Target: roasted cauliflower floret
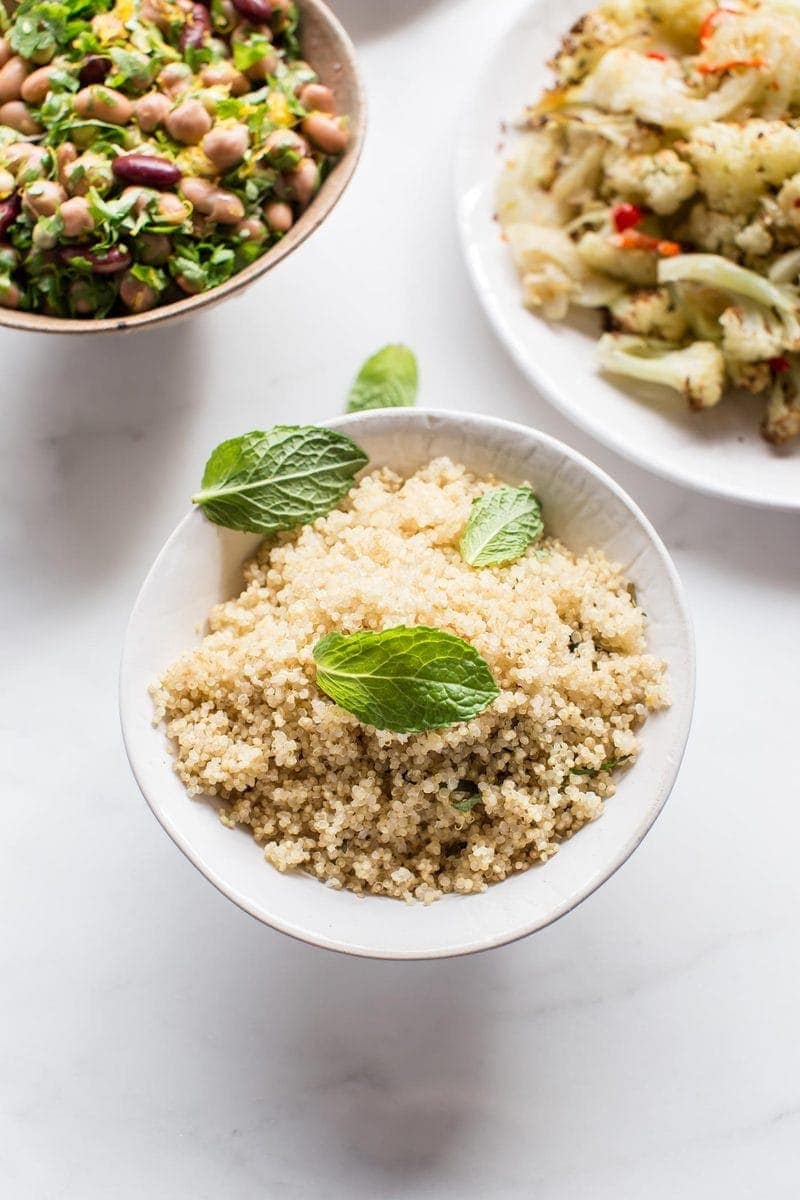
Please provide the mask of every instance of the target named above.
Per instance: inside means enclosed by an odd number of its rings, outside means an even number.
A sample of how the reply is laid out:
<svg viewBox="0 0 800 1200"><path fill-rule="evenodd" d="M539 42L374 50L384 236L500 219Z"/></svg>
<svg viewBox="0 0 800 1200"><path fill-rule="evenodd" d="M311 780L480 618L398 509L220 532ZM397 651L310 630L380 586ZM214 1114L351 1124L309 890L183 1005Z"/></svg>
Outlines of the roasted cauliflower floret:
<svg viewBox="0 0 800 1200"><path fill-rule="evenodd" d="M749 302L743 301L725 309L719 319L722 335L722 350L728 361L755 362L777 358L785 348L786 332L780 318L770 310Z"/></svg>
<svg viewBox="0 0 800 1200"><path fill-rule="evenodd" d="M614 324L618 329L627 333L659 338L669 342L678 342L685 337L688 327L686 317L676 304L673 295L667 287L630 292L622 295L609 306L609 311Z"/></svg>
<svg viewBox="0 0 800 1200"><path fill-rule="evenodd" d="M704 201L699 201L692 205L687 221L677 230L677 236L681 241L690 243L700 250L721 254L735 256L737 244L736 239L748 222L745 216L712 211Z"/></svg>
<svg viewBox="0 0 800 1200"><path fill-rule="evenodd" d="M690 138L682 144L682 151L691 161L698 175L701 190L705 193L710 209L729 214L752 214L769 185L778 186L800 170L800 130L781 121L770 121L754 118L740 123L712 122L695 129Z"/></svg>
<svg viewBox="0 0 800 1200"><path fill-rule="evenodd" d="M766 440L775 445L782 445L800 435L800 367L795 360L782 365L789 367L776 375L761 428L762 434Z"/></svg>
<svg viewBox="0 0 800 1200"><path fill-rule="evenodd" d="M664 385L682 392L693 409L711 408L721 399L725 378L725 365L723 355L715 344L701 341L695 342L684 348L676 348L668 343L621 334L604 334L599 343L599 360L601 368L610 373Z"/></svg>
<svg viewBox="0 0 800 1200"><path fill-rule="evenodd" d="M784 221L796 230L800 231L800 173L796 173L786 180L780 190L777 197L777 203Z"/></svg>
<svg viewBox="0 0 800 1200"><path fill-rule="evenodd" d="M547 319L562 320L572 303L594 307L604 306L612 302L621 289L621 285L615 280L597 274L590 269L578 254L575 244L562 229L541 225L520 224L509 226L506 232L523 286L523 302L527 307L540 308Z"/></svg>
<svg viewBox="0 0 800 1200"><path fill-rule="evenodd" d="M578 20L565 37L557 54L550 64L562 86L577 82L587 74L610 48L639 35L643 42L647 40L647 22L639 19L632 29L631 20L636 21L635 5L631 3L607 4L590 12Z"/></svg>
<svg viewBox="0 0 800 1200"><path fill-rule="evenodd" d="M633 249L620 250L606 233L589 232L583 235L577 244L577 251L584 263L591 269L631 283L638 287L651 287L657 283L657 262L654 254L648 251Z"/></svg>
<svg viewBox="0 0 800 1200"><path fill-rule="evenodd" d="M769 388L773 380L773 372L768 362L746 362L728 361L726 365L729 378L732 385L757 395Z"/></svg>
<svg viewBox="0 0 800 1200"><path fill-rule="evenodd" d="M691 197L697 188L697 179L690 164L682 160L673 149L663 149L652 155L621 155L606 162L605 179L607 188L624 198L642 203L659 215L669 215L675 213L685 201Z"/></svg>

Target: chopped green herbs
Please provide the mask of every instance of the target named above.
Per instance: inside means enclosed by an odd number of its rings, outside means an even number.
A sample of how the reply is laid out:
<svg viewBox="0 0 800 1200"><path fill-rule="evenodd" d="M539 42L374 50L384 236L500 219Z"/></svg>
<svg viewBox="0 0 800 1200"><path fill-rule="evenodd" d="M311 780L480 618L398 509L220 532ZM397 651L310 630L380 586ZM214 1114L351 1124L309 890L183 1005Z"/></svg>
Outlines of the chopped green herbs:
<svg viewBox="0 0 800 1200"><path fill-rule="evenodd" d="M337 703L368 726L400 733L418 733L467 721L478 715L500 695L487 663L468 642L436 628L399 626L382 632L330 633L315 645L313 654L317 667L317 686Z"/></svg>
<svg viewBox="0 0 800 1200"><path fill-rule="evenodd" d="M392 407L409 407L414 405L418 388L418 368L415 356L409 348L400 344L385 346L365 362L351 388L348 399L347 412L353 412Z"/></svg>
<svg viewBox="0 0 800 1200"><path fill-rule="evenodd" d="M470 780L465 780L460 783L453 793L454 796L459 796L460 798L451 800L451 806L458 811L462 813L470 813L482 800L481 792L477 784Z"/></svg>
<svg viewBox="0 0 800 1200"><path fill-rule="evenodd" d="M601 773L610 773L626 763L631 759L632 755L628 754L620 757L606 760L597 768L572 768L569 774L593 778L596 777Z"/></svg>
<svg viewBox="0 0 800 1200"><path fill-rule="evenodd" d="M475 567L507 564L520 557L527 548L542 537L544 528L539 501L529 487L502 486L491 490L473 502L466 528L460 543L460 552L465 561Z"/></svg>
<svg viewBox="0 0 800 1200"><path fill-rule="evenodd" d="M192 498L211 521L233 529L271 534L311 522L331 511L350 489L356 474L368 461L367 455L349 438L332 430L314 426L276 426L267 432L255 431L222 443L209 458L202 480L202 490Z"/></svg>

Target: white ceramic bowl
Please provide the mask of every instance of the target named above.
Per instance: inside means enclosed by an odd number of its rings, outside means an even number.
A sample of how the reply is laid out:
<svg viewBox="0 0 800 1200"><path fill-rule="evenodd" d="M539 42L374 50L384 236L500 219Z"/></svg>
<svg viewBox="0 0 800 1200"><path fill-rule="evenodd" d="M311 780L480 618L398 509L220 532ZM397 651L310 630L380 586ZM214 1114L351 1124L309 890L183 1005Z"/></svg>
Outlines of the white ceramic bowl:
<svg viewBox="0 0 800 1200"><path fill-rule="evenodd" d="M626 860L653 824L673 785L688 737L694 696L694 649L690 622L678 576L663 543L636 505L607 475L570 448L534 430L492 418L462 413L398 409L339 418L328 423L354 438L370 456L370 466L388 465L405 474L439 455L448 455L479 472L492 472L510 483L531 480L542 500L548 530L579 552L593 545L624 566L648 615L650 648L669 663L673 705L644 726L642 757L624 778L602 817L564 844L554 859L471 897L448 896L428 907L334 891L303 874L281 874L268 865L249 832L222 827L211 803L189 798L174 771L164 730L153 726L148 686L179 653L199 640L198 628L213 605L239 593L241 563L256 549L260 537L223 530L194 511L183 520L161 551L138 596L126 635L121 674L121 715L126 748L137 781L156 817L178 846L210 881L242 908L269 925L315 945L359 955L387 958L429 958L463 954L507 943L546 926L585 899Z"/></svg>
<svg viewBox="0 0 800 1200"><path fill-rule="evenodd" d="M800 441L779 451L762 440L758 428L765 401L748 396L726 397L714 410L693 414L679 394L651 385L615 381L598 373L594 349L601 328L594 314L584 313L569 322L549 323L521 306L521 285L494 216L497 180L504 161L513 155L516 138L514 127L527 103L533 102L554 80L546 65L574 20L593 7L593 0L529 0L518 19L500 38L482 75L470 90L467 109L461 122L456 162L457 209L462 245L475 288L494 329L516 362L541 393L574 422L633 461L673 481L718 496L776 509L800 510Z"/></svg>

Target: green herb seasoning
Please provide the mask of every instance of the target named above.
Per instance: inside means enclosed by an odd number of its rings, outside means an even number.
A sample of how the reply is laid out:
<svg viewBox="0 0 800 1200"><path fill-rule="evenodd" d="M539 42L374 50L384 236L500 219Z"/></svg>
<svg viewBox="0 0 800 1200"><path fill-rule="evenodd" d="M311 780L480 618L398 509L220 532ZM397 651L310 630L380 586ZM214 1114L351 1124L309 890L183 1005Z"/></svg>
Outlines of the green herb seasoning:
<svg viewBox="0 0 800 1200"><path fill-rule="evenodd" d="M490 705L500 693L486 662L468 642L436 628L400 626L380 632L330 633L315 645L313 654L317 667L317 685L333 700L368 726L400 733L418 733L470 720Z"/></svg>
<svg viewBox="0 0 800 1200"><path fill-rule="evenodd" d="M415 354L403 344L392 344L384 347L365 362L351 388L348 399L347 412L353 412L392 407L409 407L414 405L418 389L418 369Z"/></svg>
<svg viewBox="0 0 800 1200"><path fill-rule="evenodd" d="M276 426L267 432L255 431L224 442L215 449L207 462L202 480L202 489L193 498L211 521L232 529L269 535L309 523L330 512L349 491L358 472L368 461L366 454L348 437L332 430L315 426Z"/></svg>
<svg viewBox="0 0 800 1200"><path fill-rule="evenodd" d="M491 490L473 502L466 528L460 543L460 552L465 561L475 567L506 564L520 557L527 548L542 537L544 529L540 504L530 487L512 487L504 485Z"/></svg>

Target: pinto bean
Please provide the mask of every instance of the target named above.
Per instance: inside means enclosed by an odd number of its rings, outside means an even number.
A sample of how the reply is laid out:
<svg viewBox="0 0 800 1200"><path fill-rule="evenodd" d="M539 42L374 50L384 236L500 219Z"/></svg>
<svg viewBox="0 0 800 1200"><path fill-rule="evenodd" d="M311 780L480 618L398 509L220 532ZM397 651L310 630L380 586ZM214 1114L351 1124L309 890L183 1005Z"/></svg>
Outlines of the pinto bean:
<svg viewBox="0 0 800 1200"><path fill-rule="evenodd" d="M64 224L63 231L66 237L71 238L83 236L94 229L95 223L90 210L88 201L83 196L77 196L66 200L60 205L59 212Z"/></svg>
<svg viewBox="0 0 800 1200"><path fill-rule="evenodd" d="M234 232L240 236L243 240L250 242L261 243L266 239L267 233L266 227L262 221L255 217L251 217L243 220L238 223Z"/></svg>
<svg viewBox="0 0 800 1200"><path fill-rule="evenodd" d="M0 123L16 130L26 136L34 136L42 132L42 128L36 121L27 105L22 100L8 101L0 107Z"/></svg>
<svg viewBox="0 0 800 1200"><path fill-rule="evenodd" d="M35 106L41 105L47 95L50 88L50 80L57 68L50 65L41 67L34 71L23 80L20 90L22 100Z"/></svg>
<svg viewBox="0 0 800 1200"><path fill-rule="evenodd" d="M294 217L291 207L288 203L280 201L272 201L264 207L264 214L268 227L275 233L286 234L294 223Z"/></svg>
<svg viewBox="0 0 800 1200"><path fill-rule="evenodd" d="M119 155L112 160L112 169L116 178L124 182L155 188L168 188L178 183L181 177L181 173L178 167L168 159L158 156L140 153L131 153L123 155Z"/></svg>
<svg viewBox="0 0 800 1200"><path fill-rule="evenodd" d="M308 83L300 89L299 98L302 105L311 112L320 112L335 115L336 111L336 105L333 93L330 88L318 83Z"/></svg>
<svg viewBox="0 0 800 1200"><path fill-rule="evenodd" d="M187 144L197 144L212 127L212 119L201 102L195 99L184 100L166 116L165 124L168 132L175 140Z"/></svg>
<svg viewBox="0 0 800 1200"><path fill-rule="evenodd" d="M88 151L63 167L64 182L67 189L72 195L85 195L91 187L101 192L106 192L113 183L114 178L110 161L99 154Z"/></svg>
<svg viewBox="0 0 800 1200"><path fill-rule="evenodd" d="M249 145L249 131L247 126L241 123L235 123L227 126L217 126L211 129L202 140L202 149L211 162L222 171L226 171L243 160Z"/></svg>
<svg viewBox="0 0 800 1200"><path fill-rule="evenodd" d="M160 193L156 206L156 210L159 220L166 224L178 226L185 222L190 214L188 208L181 198L169 192Z"/></svg>
<svg viewBox="0 0 800 1200"><path fill-rule="evenodd" d="M348 142L348 131L337 118L322 112L313 112L301 122L303 132L315 146L327 154L338 155L344 150Z"/></svg>
<svg viewBox="0 0 800 1200"><path fill-rule="evenodd" d="M0 104L20 98L22 85L29 72L25 62L20 56L14 56L8 60L0 70Z"/></svg>
<svg viewBox="0 0 800 1200"><path fill-rule="evenodd" d="M165 234L141 233L138 239L138 252L142 261L147 265L164 265L169 259L172 248L169 237Z"/></svg>
<svg viewBox="0 0 800 1200"><path fill-rule="evenodd" d="M31 182L36 178L45 173L45 169L50 160L50 152L43 147L26 142L19 142L7 146L3 148L1 157L7 168L16 175L18 182Z"/></svg>
<svg viewBox="0 0 800 1200"><path fill-rule="evenodd" d="M158 303L159 293L148 285L127 271L120 282L119 297L129 310L135 313L143 312L153 308Z"/></svg>
<svg viewBox="0 0 800 1200"><path fill-rule="evenodd" d="M289 172L284 177L291 197L302 208L307 207L319 187L319 169L313 158L305 157Z"/></svg>
<svg viewBox="0 0 800 1200"><path fill-rule="evenodd" d="M75 110L81 118L95 118L110 124L122 126L130 122L133 112L133 107L129 99L120 92L102 85L91 85L80 90L75 97Z"/></svg>

